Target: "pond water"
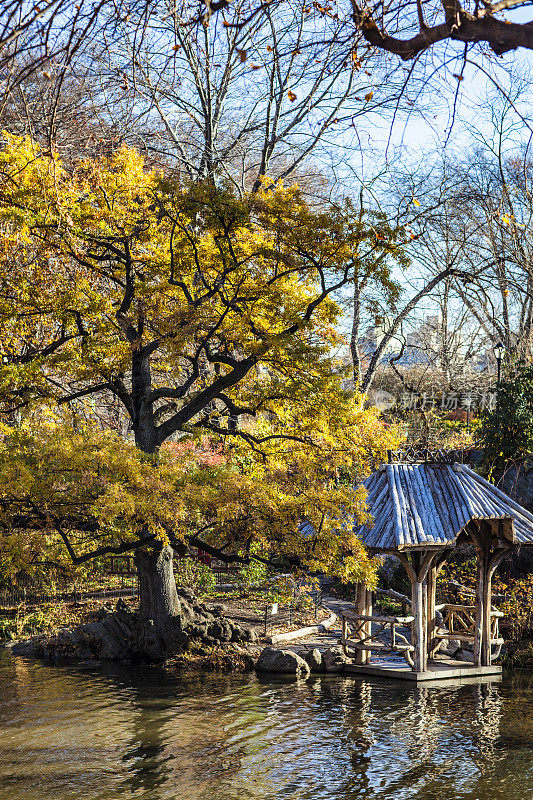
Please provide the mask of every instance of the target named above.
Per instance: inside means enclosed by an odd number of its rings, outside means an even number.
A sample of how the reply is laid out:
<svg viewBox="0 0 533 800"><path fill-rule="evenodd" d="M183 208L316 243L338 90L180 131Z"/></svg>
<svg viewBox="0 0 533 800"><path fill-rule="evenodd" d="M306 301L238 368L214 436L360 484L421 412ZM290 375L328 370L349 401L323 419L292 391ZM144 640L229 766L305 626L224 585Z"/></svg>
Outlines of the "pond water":
<svg viewBox="0 0 533 800"><path fill-rule="evenodd" d="M533 797L533 674L505 678L502 683L431 688L332 676L304 681L210 674L171 676L156 668L56 668L17 658L0 649L0 799L10 800L109 800L113 799L174 800L438 800L529 800Z"/></svg>

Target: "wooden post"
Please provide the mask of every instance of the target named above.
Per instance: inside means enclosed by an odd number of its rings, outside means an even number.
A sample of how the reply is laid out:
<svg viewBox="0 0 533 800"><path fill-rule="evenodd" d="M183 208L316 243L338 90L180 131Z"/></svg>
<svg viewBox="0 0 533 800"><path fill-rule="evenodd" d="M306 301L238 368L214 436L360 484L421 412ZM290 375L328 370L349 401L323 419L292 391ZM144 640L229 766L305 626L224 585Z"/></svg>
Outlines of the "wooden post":
<svg viewBox="0 0 533 800"><path fill-rule="evenodd" d="M469 526L470 535L474 544L476 551L476 562L477 566L476 583L476 614L474 630L474 665L478 667L482 665L483 616L484 578L485 544L481 529L480 523L472 521Z"/></svg>
<svg viewBox="0 0 533 800"><path fill-rule="evenodd" d="M356 613L362 615L366 615L366 587L361 583L356 583L355 588L355 601ZM366 651L360 649L355 651L355 664L360 665L367 663L367 651ZM365 636L365 626L363 626L361 639Z"/></svg>
<svg viewBox="0 0 533 800"><path fill-rule="evenodd" d="M435 639L436 631L437 627L436 622L436 611L435 613L436 597L437 567L434 562L429 569L427 577L427 612L428 622L427 626L428 636L428 659L433 657L436 644Z"/></svg>
<svg viewBox="0 0 533 800"><path fill-rule="evenodd" d="M348 655L346 644L346 640L348 637L348 628L347 621L345 617L342 617L342 640L343 650L345 655Z"/></svg>
<svg viewBox="0 0 533 800"><path fill-rule="evenodd" d="M483 561L483 570L482 615L482 633L481 656L481 665L486 666L491 666L491 584L492 574L489 563L489 555L487 552Z"/></svg>
<svg viewBox="0 0 533 800"><path fill-rule="evenodd" d="M428 598L428 580L427 575L423 582L423 633L424 637L423 650L424 650L426 667L427 669L427 664L429 644L429 621Z"/></svg>
<svg viewBox="0 0 533 800"><path fill-rule="evenodd" d="M422 607L423 603L422 580L418 577L419 567L419 559L417 553L412 553L410 562L408 555L399 552L397 556L399 560L405 568L411 583L411 615L414 618L411 624L411 641L414 648L413 655L413 671L418 672L423 670L424 657L422 657L423 630Z"/></svg>
<svg viewBox="0 0 533 800"><path fill-rule="evenodd" d="M481 666L483 657L482 654L482 647L484 623L483 615L484 607L484 554L478 551L477 556L476 598L476 615L474 635L474 662L475 666Z"/></svg>
<svg viewBox="0 0 533 800"><path fill-rule="evenodd" d="M476 547L477 559L476 604L476 612L474 650L474 666L491 666L492 660L492 649L491 645L492 633L491 614L492 604L491 600L492 578L494 572L504 555L509 551L510 546L499 543L495 551L491 549L491 541L494 535L494 531L491 525L486 523L483 527L478 522L477 529L470 529L471 537Z"/></svg>
<svg viewBox="0 0 533 800"><path fill-rule="evenodd" d="M426 660L424 628L424 604L423 599L424 595L423 588L423 582L418 579L412 582L412 615L414 618L412 625L412 643L415 649L413 655L415 672L421 672L426 670Z"/></svg>
<svg viewBox="0 0 533 800"><path fill-rule="evenodd" d="M411 582L411 595L412 599L411 614L414 618L412 624L412 643L415 649L413 655L414 671L423 673L427 668L428 642L428 606L427 574L437 554L442 551L429 550L420 552L412 552L409 560L406 554L398 553L397 557L405 568Z"/></svg>
<svg viewBox="0 0 533 800"><path fill-rule="evenodd" d="M372 591L365 587L366 599L366 613L368 616L372 616L373 610L373 601ZM371 638L372 634L372 624L370 620L366 624L365 634ZM371 659L371 651L364 651L365 656L364 663L369 663Z"/></svg>
<svg viewBox="0 0 533 800"><path fill-rule="evenodd" d="M483 626L482 649L482 661L483 665L490 666L492 663L492 648L491 644L492 634L492 618L491 614L492 606L491 596L492 582L492 577L499 564L510 548L509 546L500 546L494 551L488 550L485 561L483 595Z"/></svg>

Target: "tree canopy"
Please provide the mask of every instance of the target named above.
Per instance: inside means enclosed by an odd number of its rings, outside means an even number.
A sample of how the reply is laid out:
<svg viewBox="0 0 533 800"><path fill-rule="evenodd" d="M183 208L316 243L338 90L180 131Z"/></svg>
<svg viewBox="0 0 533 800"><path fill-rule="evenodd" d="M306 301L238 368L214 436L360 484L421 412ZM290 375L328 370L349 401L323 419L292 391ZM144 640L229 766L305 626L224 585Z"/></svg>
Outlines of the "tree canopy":
<svg viewBox="0 0 533 800"><path fill-rule="evenodd" d="M332 567L353 576L366 562L345 517L364 514L363 497L350 488L397 440L397 434L340 389L340 371L334 355L338 342L336 293L353 280L358 268L371 270L384 287L393 286L391 267L400 254L404 233L390 228L384 219L348 205L310 208L295 187L277 186L238 196L226 184L179 184L172 177L146 167L137 152L124 147L108 158L83 160L67 170L56 154L41 149L34 141L5 134L0 160L1 279L0 318L3 363L0 396L5 413L19 418L19 426L4 428L1 467L4 489L2 511L4 531L38 530L64 542L74 560L105 552L124 552L156 539L171 543L202 542L230 555L259 537L274 556L292 556L311 567ZM298 530L299 519L311 522L313 535Z"/></svg>

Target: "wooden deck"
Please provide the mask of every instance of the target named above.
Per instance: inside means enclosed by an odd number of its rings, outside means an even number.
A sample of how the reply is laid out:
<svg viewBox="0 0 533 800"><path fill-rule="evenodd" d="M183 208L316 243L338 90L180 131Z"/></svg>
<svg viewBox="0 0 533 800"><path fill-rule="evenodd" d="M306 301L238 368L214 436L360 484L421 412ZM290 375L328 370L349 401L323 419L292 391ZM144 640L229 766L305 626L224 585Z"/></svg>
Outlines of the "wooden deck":
<svg viewBox="0 0 533 800"><path fill-rule="evenodd" d="M415 672L409 669L406 663L398 660L374 658L370 663L357 665L345 665L345 674L369 675L368 676L418 683L424 683L431 682L435 685L439 685L443 682L465 683L478 682L488 679L497 681L501 676L503 667L496 665L477 667L470 663L453 659L440 658L428 661L428 669L422 672Z"/></svg>

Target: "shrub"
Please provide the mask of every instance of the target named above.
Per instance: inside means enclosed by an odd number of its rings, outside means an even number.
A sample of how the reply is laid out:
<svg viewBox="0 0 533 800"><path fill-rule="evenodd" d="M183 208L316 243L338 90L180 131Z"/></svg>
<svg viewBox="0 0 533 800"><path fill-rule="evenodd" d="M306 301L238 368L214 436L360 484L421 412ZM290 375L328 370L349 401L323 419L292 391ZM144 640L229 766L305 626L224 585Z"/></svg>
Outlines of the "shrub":
<svg viewBox="0 0 533 800"><path fill-rule="evenodd" d="M262 583L266 580L267 574L267 566L257 561L250 561L250 563L241 567L237 574L237 582L239 587L245 592L249 591L251 587Z"/></svg>
<svg viewBox="0 0 533 800"><path fill-rule="evenodd" d="M215 575L210 567L191 557L178 559L175 564L175 578L177 586L182 586L191 590L196 594L208 594L212 592L216 584L216 579Z"/></svg>
<svg viewBox="0 0 533 800"><path fill-rule="evenodd" d="M482 434L485 444L485 460L499 468L508 460L522 457L533 451L533 366L516 368L506 381L502 382L498 390L497 406L495 410L485 415L483 421Z"/></svg>

